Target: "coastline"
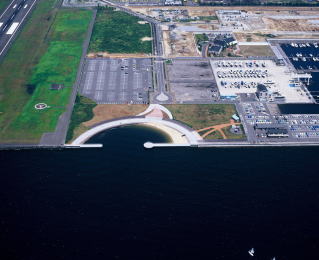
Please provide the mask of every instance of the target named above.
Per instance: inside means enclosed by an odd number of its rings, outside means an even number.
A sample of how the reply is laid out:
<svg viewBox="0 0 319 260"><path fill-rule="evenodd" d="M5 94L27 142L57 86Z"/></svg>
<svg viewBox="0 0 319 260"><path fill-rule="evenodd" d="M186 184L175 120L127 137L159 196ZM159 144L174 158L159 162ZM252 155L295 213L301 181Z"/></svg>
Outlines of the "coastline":
<svg viewBox="0 0 319 260"><path fill-rule="evenodd" d="M188 144L188 141L186 137L178 131L174 129L160 124L154 123L142 123L139 125L142 125L157 129L158 130L165 133L169 138L170 143L175 144Z"/></svg>

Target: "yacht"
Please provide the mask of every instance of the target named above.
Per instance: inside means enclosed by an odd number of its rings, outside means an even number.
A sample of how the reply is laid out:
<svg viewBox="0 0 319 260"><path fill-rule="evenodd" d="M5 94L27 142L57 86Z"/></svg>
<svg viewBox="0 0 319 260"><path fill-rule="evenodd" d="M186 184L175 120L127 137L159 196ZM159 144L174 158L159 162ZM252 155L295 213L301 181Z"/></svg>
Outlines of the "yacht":
<svg viewBox="0 0 319 260"><path fill-rule="evenodd" d="M252 256L254 256L255 250L254 252L254 248L251 249L247 252Z"/></svg>

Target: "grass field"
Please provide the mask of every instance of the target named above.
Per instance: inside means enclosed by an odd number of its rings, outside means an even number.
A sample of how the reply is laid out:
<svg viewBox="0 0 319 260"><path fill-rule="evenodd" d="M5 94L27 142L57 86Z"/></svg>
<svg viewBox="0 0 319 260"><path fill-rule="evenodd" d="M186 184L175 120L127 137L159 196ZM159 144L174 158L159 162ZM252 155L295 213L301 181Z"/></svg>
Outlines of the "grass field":
<svg viewBox="0 0 319 260"><path fill-rule="evenodd" d="M90 45L89 52L98 52L121 53L152 53L152 45L151 41L142 41L142 38L147 37L151 37L151 29L149 24L139 24L140 19L134 16L129 15L123 12L116 11L112 8L104 7L100 7L97 14L96 22L94 26L93 32Z"/></svg>
<svg viewBox="0 0 319 260"><path fill-rule="evenodd" d="M38 142L42 134L54 130L59 116L65 111L76 75L78 66L82 52L82 45L87 29L89 23L92 16L92 12L87 10L60 10L57 14L57 10L52 8L56 1L54 0L42 0L39 3L29 22L0 66L1 75L0 80L1 101L0 110L0 125L2 130L0 137L0 142ZM49 104L50 108L40 111L34 109L34 104L41 102ZM55 91L49 90L52 83L64 84L65 88L61 90ZM28 84L35 86L35 92L30 96L26 91L25 85ZM5 74L2 68L7 72ZM26 45L28 49L26 52Z"/></svg>
<svg viewBox="0 0 319 260"><path fill-rule="evenodd" d="M211 126L225 123L229 123L232 115L237 113L234 105L228 104L180 104L176 105L164 105L169 109L173 115L174 119L182 122L196 130L207 127Z"/></svg>
<svg viewBox="0 0 319 260"><path fill-rule="evenodd" d="M94 107L98 104L95 103L91 100L85 97L81 96L77 96L70 122L67 134L66 141L67 142L73 139L74 134L74 130L82 124L82 123L87 121L93 118L94 114L93 111ZM84 131L88 129L87 127L83 126L81 127Z"/></svg>
<svg viewBox="0 0 319 260"><path fill-rule="evenodd" d="M7 7L11 0L0 0L0 14L4 9L5 11L6 6Z"/></svg>
<svg viewBox="0 0 319 260"><path fill-rule="evenodd" d="M231 127L224 128L223 131L229 140L230 139L244 139L245 137L244 130L242 126L241 125L242 133L243 134L235 134L230 131Z"/></svg>

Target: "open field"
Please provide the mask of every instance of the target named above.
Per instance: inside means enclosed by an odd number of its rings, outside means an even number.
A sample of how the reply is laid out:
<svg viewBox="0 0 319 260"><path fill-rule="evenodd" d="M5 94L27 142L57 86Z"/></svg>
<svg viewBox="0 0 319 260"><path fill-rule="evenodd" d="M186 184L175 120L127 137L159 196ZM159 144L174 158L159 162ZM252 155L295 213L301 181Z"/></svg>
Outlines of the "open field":
<svg viewBox="0 0 319 260"><path fill-rule="evenodd" d="M78 66L82 52L82 43L85 37L88 25L92 16L92 12L84 10L65 10L59 11L50 30L46 29L46 35L40 35L42 41L38 42L40 46L42 56L38 55L33 65L28 68L27 72L31 74L31 77L24 76L21 81L16 83L20 92L24 102L24 106L21 113L22 106L15 112L13 120L6 127L2 137L6 140L15 141L34 142L38 142L44 132L54 131L59 116L65 111L76 75ZM40 3L46 7L47 15L52 15L50 11L55 0L48 5L49 1L44 1ZM24 87L27 82L34 90L31 97L24 93ZM42 110L35 110L34 105L41 102L47 104L49 108ZM9 98L4 107L15 110L15 101ZM63 84L65 88L58 90L50 90L52 83ZM35 24L30 24L32 30L34 26L42 28L41 20L41 15ZM26 59L22 59L14 56L17 61L21 60L25 63ZM24 40L26 41L35 38L33 36ZM6 61L15 62L7 57ZM40 45L45 38L45 45ZM24 42L23 51L26 45L32 47ZM49 18L45 15L44 19ZM13 73L10 77L14 77ZM18 53L12 52L16 55Z"/></svg>
<svg viewBox="0 0 319 260"><path fill-rule="evenodd" d="M32 137L31 133L32 129L17 129L15 132L8 128L12 122L21 112L24 106L30 97L26 90L25 84L26 85L33 68L38 62L40 58L45 52L48 46L47 33L54 20L57 10L52 7L56 2L56 0L40 0L26 25L19 35L4 59L0 65L0 138L0 142L12 142L16 141L31 142L36 142L37 138ZM25 50L27 45L28 51Z"/></svg>
<svg viewBox="0 0 319 260"><path fill-rule="evenodd" d="M268 39L266 38L274 38L274 35L267 34L255 33L240 33L236 32L234 34L238 42L264 42ZM270 36L272 37L269 37Z"/></svg>
<svg viewBox="0 0 319 260"><path fill-rule="evenodd" d="M10 2L10 0L1 0L0 3L0 13L5 9Z"/></svg>
<svg viewBox="0 0 319 260"><path fill-rule="evenodd" d="M93 109L94 117L90 120L86 122L82 123L87 127L90 127L94 125L103 121L109 120L121 117L134 116L138 114L139 114L147 109L148 105L132 104L99 104Z"/></svg>
<svg viewBox="0 0 319 260"><path fill-rule="evenodd" d="M313 32L317 32L319 31L319 27L318 26L314 24L308 23L308 19L276 19L268 17L264 17L263 20L268 30L281 31L296 31ZM319 21L319 20L315 19L310 19L313 20Z"/></svg>
<svg viewBox="0 0 319 260"><path fill-rule="evenodd" d="M213 132L207 135L204 139L209 139L207 140L213 139L211 140L219 139L223 139L223 137L219 131L213 131ZM202 133L200 134L202 134L206 133L204 132Z"/></svg>
<svg viewBox="0 0 319 260"><path fill-rule="evenodd" d="M227 123L229 123L232 115L236 113L235 106L230 104L200 104L202 105L194 104L183 104L181 105L164 105L169 109L173 115L174 119L182 122L196 130L211 126Z"/></svg>
<svg viewBox="0 0 319 260"><path fill-rule="evenodd" d="M224 128L223 131L229 140L230 139L241 139L245 138L244 130L242 126L241 125L242 133L243 134L235 134L230 131L231 127Z"/></svg>
<svg viewBox="0 0 319 260"><path fill-rule="evenodd" d="M105 52L110 53L152 53L151 30L149 23L141 23L139 18L132 16L120 11L116 11L112 8L104 7L100 7L97 16L93 31L89 49L89 53Z"/></svg>
<svg viewBox="0 0 319 260"><path fill-rule="evenodd" d="M241 45L239 46L240 52L238 53L246 57L251 56L274 56L274 54L272 50L269 46L265 45L252 45L254 46L246 45Z"/></svg>

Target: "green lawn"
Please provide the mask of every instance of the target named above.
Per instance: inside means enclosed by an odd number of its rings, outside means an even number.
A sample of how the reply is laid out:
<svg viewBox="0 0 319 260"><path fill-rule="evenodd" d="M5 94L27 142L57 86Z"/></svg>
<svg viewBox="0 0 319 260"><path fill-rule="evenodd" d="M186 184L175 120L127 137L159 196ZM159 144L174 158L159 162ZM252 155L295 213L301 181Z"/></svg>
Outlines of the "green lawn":
<svg viewBox="0 0 319 260"><path fill-rule="evenodd" d="M245 137L244 130L242 126L241 124L241 126L242 134L235 134L230 131L231 127L224 128L223 130L228 139L244 139Z"/></svg>
<svg viewBox="0 0 319 260"><path fill-rule="evenodd" d="M113 9L108 7L99 7L97 15L96 22L94 26L93 32L90 44L89 52L98 52L121 53L152 53L152 45L151 41L142 41L142 37L151 37L151 29L149 24L142 24L138 23L141 19Z"/></svg>
<svg viewBox="0 0 319 260"><path fill-rule="evenodd" d="M73 139L74 135L74 130L81 125L81 123L88 121L94 117L93 109L97 104L91 100L85 97L81 96L77 96L76 100L71 119L67 134L66 141L67 142Z"/></svg>
<svg viewBox="0 0 319 260"><path fill-rule="evenodd" d="M33 42L33 37L28 36L32 44L27 43L27 38L21 38L25 46L21 46L21 41L17 41L4 63L12 64L17 63L15 71L22 74L19 82L12 80L16 74L10 71L10 75L2 74L1 77L14 84L13 86L17 91L14 98L9 94L8 88L3 88L5 104L0 104L0 110L4 113L0 116L1 122L4 126L0 139L3 142L9 141L22 142L38 142L44 132L54 131L59 116L64 112L69 99L76 76L77 70L82 52L82 46L90 20L92 16L92 11L86 10L64 9L60 10L55 17L56 12L52 11L52 5L57 1L49 0L40 2L38 7L35 12L29 25L29 30L32 31L37 28L41 31L45 25L39 23L44 22L48 19L54 19L53 24L48 22L46 28L46 32L39 33L40 40ZM35 57L26 57L24 53L26 48L33 50L33 44L40 44L32 51L36 52L38 47L41 51L41 55L35 55ZM34 109L34 105L40 102L48 103L50 108L40 111ZM65 88L61 90L55 91L49 89L52 83L64 84ZM25 86L27 83L35 86L35 91L31 96L26 93ZM42 11L46 12L45 16L38 13ZM30 58L33 62L30 64L26 58ZM5 120L9 115L13 116L9 120ZM21 57L16 57L19 53ZM26 33L24 29L22 34ZM20 49L23 48L24 52Z"/></svg>
<svg viewBox="0 0 319 260"><path fill-rule="evenodd" d="M182 122L196 130L211 126L225 123L229 123L232 115L236 113L236 109L234 105L230 104L179 104L177 105L164 105L169 109L173 115L174 119Z"/></svg>
<svg viewBox="0 0 319 260"><path fill-rule="evenodd" d="M54 20L57 10L58 9L53 8L57 0L40 0L37 5L29 20L19 35L4 59L0 64L0 142L10 142L21 141L19 142L35 141L27 137L28 133L33 130L21 129L17 131L12 131L9 127L11 124L21 112L25 104L30 98L25 86L32 72L33 67L37 64L39 60L46 50L48 45L46 36Z"/></svg>
<svg viewBox="0 0 319 260"><path fill-rule="evenodd" d="M12 0L0 0L0 13L6 8L11 1Z"/></svg>

